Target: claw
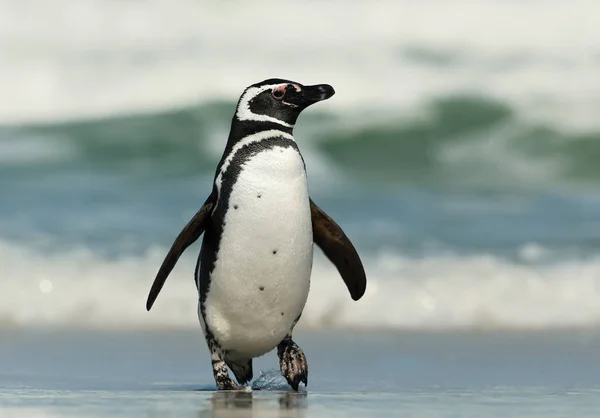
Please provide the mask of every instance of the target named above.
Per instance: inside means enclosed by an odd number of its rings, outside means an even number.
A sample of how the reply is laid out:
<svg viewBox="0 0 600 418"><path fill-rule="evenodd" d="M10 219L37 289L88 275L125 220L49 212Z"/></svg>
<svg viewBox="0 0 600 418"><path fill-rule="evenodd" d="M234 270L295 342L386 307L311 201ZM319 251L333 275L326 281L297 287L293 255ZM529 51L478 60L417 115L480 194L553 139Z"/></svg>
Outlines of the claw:
<svg viewBox="0 0 600 418"><path fill-rule="evenodd" d="M224 390L235 391L244 390L245 388L244 386L240 386L235 384L232 379L227 379L225 380L221 380L217 382L217 389L220 390Z"/></svg>

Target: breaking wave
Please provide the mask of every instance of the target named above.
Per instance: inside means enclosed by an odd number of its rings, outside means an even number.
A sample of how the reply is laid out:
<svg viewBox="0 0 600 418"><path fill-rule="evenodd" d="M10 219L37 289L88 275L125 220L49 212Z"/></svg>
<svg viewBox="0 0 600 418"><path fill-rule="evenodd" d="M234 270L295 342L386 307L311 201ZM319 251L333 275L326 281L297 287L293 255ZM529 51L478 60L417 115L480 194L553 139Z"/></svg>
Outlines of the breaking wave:
<svg viewBox="0 0 600 418"><path fill-rule="evenodd" d="M480 330L515 329L591 328L600 325L600 259L569 261L544 265L528 261L535 248L524 248L525 259L521 261L508 261L491 255L445 256L410 258L392 252L365 257L364 261L369 281L366 294L359 302L353 302L336 270L317 252L308 303L298 326L304 329L340 328L363 330L380 329L403 330L426 330L473 329ZM119 258L104 258L84 249L64 253L46 254L5 241L0 243L0 323L2 327L67 327L129 329L197 328L197 296L192 277L194 263L193 256L187 254L176 267L151 312L145 311L145 300L156 271L166 251L161 248L152 249L142 255Z"/></svg>
<svg viewBox="0 0 600 418"><path fill-rule="evenodd" d="M344 179L344 183L355 182L362 186L376 183L385 187L409 184L467 187L535 188L569 184L584 186L597 185L600 180L600 167L594 155L600 155L600 130L579 133L559 128L550 124L524 123L509 105L486 98L472 96L439 98L429 104L424 115L419 119L399 120L389 117L373 121L368 118L353 119L342 115L325 115L316 109L298 126L296 137L307 160L309 175L318 180ZM0 170L37 169L61 171L83 169L112 174L119 173L130 176L144 174L149 180L167 177L211 176L222 153L235 103L217 102L145 115L125 116L107 119L22 127L0 130Z"/></svg>

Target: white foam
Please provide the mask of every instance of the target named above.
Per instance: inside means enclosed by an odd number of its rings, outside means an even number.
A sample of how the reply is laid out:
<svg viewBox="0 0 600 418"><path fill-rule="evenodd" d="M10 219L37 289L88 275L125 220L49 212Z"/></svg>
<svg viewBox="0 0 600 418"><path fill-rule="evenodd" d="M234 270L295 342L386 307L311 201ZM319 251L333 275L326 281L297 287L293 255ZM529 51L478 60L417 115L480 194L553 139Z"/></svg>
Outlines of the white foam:
<svg viewBox="0 0 600 418"><path fill-rule="evenodd" d="M65 411L49 411L43 408L29 407L14 407L9 407L3 408L0 411L0 418L21 418L25 417L30 418L56 418L68 416L72 415L75 416L75 414L69 414L68 411L65 415Z"/></svg>
<svg viewBox="0 0 600 418"><path fill-rule="evenodd" d="M383 253L378 256L364 259L369 280L366 294L359 302L353 302L336 270L320 254L316 257L309 300L299 324L299 328L312 329L337 327L368 330L376 328L430 330L449 329L546 329L570 327L597 327L600 323L600 260L568 261L550 265L519 264L484 255L467 257L451 256L411 259L392 253ZM137 329L184 328L199 329L196 313L197 296L192 277L196 249L192 249L175 268L151 312L146 312L145 303L149 288L165 253L165 249L155 249L142 256L108 260L84 249L71 252L48 255L11 242L0 241L0 326L29 327L59 326L93 328ZM543 250L531 243L528 247L536 247L536 254ZM526 260L531 249L523 248Z"/></svg>
<svg viewBox="0 0 600 418"><path fill-rule="evenodd" d="M67 161L76 155L76 150L71 144L66 141L60 141L50 137L33 136L25 134L20 134L12 138L9 133L9 138L4 139L0 139L0 167L28 163L57 162Z"/></svg>
<svg viewBox="0 0 600 418"><path fill-rule="evenodd" d="M509 184L514 187L522 187L538 185L558 184L567 176L571 161L562 158L545 155L524 155L519 147L519 143L523 137L519 135L520 127L512 125L488 129L484 135L476 141L450 141L441 144L437 151L438 162L454 174L461 173L460 180L462 185L477 184Z"/></svg>
<svg viewBox="0 0 600 418"><path fill-rule="evenodd" d="M392 107L395 112L417 106L430 98L465 91L477 92L513 102L529 117L557 120L582 128L598 124L595 111L600 104L598 85L600 30L600 5L595 0L510 2L487 0L475 3L467 0L411 2L384 0L350 2L339 0L315 3L272 0L236 3L234 10L218 1L195 0L127 2L96 0L60 0L32 5L20 0L7 0L0 5L0 90L5 100L0 101L0 123L10 123L96 116L132 111L145 111L225 97L235 101L245 86L270 77L284 77L307 83L331 83L337 90L335 99L319 105L324 108L341 110L350 107Z"/></svg>

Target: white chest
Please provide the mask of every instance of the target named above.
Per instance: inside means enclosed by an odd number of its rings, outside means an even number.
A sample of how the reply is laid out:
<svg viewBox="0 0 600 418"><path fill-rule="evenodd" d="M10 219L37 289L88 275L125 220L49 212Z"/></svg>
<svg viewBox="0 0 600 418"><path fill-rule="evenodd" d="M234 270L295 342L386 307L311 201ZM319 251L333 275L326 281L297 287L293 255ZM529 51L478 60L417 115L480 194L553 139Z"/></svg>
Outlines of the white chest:
<svg viewBox="0 0 600 418"><path fill-rule="evenodd" d="M218 253L205 303L206 322L222 348L239 353L240 357L261 355L275 347L290 331L305 305L309 290L313 251L312 225L306 176L301 156L294 148L276 147L256 154L244 164L231 191Z"/></svg>

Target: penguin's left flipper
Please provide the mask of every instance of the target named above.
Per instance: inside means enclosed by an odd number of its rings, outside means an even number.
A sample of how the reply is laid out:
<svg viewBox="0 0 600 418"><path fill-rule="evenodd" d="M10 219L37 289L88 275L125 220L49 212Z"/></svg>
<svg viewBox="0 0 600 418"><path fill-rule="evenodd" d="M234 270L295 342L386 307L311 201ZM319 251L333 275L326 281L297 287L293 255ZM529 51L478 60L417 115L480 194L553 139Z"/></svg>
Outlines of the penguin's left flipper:
<svg viewBox="0 0 600 418"><path fill-rule="evenodd" d="M159 270L151 288L147 301L146 307L149 312L162 288L168 276L174 267L182 253L201 236L211 218L211 213L214 207L216 201L214 191L207 199L202 207L194 216L183 229L173 243Z"/></svg>
<svg viewBox="0 0 600 418"><path fill-rule="evenodd" d="M336 267L347 287L353 300L359 300L365 292L366 288L366 275L360 258L356 250L339 225L314 203L311 198L310 203L313 233L313 240L322 250L327 257Z"/></svg>

